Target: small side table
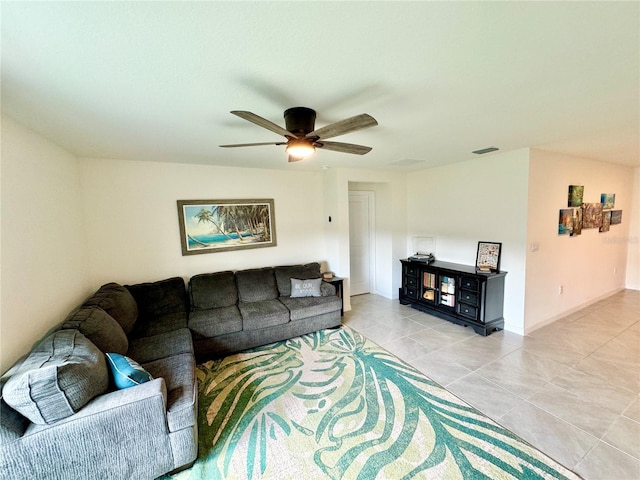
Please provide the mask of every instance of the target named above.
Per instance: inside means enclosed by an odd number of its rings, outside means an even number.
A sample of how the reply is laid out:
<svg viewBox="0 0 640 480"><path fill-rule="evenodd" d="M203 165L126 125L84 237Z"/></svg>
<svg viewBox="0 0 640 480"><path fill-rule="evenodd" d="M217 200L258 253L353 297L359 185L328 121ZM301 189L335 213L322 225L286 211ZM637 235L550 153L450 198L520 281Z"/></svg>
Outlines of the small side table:
<svg viewBox="0 0 640 480"><path fill-rule="evenodd" d="M332 285L336 288L336 292L337 296L341 299L341 316L345 315L344 314L344 309L343 288L343 284L344 278L338 277L334 277L330 279L324 279L324 281Z"/></svg>

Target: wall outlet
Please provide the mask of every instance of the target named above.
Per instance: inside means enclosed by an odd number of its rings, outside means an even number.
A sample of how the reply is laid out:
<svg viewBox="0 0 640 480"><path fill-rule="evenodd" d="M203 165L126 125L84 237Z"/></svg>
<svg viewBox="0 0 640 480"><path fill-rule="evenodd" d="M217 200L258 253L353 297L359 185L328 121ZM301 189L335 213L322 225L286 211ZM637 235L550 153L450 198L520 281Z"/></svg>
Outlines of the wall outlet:
<svg viewBox="0 0 640 480"><path fill-rule="evenodd" d="M564 286L562 285L560 285L558 291L559 294L563 294L564 290Z"/></svg>

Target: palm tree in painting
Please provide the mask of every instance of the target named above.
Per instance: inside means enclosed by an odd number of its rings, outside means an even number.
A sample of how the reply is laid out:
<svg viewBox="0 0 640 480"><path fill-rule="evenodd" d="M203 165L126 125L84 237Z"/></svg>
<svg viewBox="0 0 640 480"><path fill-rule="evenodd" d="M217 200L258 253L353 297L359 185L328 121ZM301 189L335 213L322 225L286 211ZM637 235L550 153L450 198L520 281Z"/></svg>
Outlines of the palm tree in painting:
<svg viewBox="0 0 640 480"><path fill-rule="evenodd" d="M214 225L218 231L226 237L226 238L231 239L231 238L224 230L219 223L217 223L214 219L213 207L211 211L203 208L194 217L198 219L198 223L210 223ZM201 241L197 243L202 243Z"/></svg>
<svg viewBox="0 0 640 480"><path fill-rule="evenodd" d="M238 212L239 206L229 205L217 205L212 208L212 213L216 215L226 227L228 225L230 230L234 231L240 241L243 241L242 236L242 227L241 218Z"/></svg>
<svg viewBox="0 0 640 480"><path fill-rule="evenodd" d="M250 241L271 241L269 218L269 206L262 204L238 205L216 204L218 205L212 205L210 209L202 208L194 217L200 223L208 223L213 225L218 232L222 234L225 238L231 240L236 238L230 236L235 233L239 241L248 241L247 237L250 236ZM205 245L202 242L190 237L193 241Z"/></svg>

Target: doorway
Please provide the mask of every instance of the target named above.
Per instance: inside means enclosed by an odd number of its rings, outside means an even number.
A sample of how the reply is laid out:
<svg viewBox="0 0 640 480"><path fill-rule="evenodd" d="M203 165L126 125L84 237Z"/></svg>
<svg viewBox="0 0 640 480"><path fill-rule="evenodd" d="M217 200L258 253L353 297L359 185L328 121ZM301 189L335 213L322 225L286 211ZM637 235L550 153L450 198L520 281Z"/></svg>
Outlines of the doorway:
<svg viewBox="0 0 640 480"><path fill-rule="evenodd" d="M350 263L350 296L372 293L375 273L374 268L374 260L375 247L374 243L375 195L374 191L349 191L349 241Z"/></svg>

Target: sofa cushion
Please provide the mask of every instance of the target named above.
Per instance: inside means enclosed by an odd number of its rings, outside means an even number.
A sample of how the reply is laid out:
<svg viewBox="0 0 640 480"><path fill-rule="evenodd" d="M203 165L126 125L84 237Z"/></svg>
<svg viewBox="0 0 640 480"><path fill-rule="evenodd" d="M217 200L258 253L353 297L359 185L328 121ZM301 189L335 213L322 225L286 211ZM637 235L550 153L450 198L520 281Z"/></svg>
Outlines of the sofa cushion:
<svg viewBox="0 0 640 480"><path fill-rule="evenodd" d="M236 272L236 278L239 300L244 303L253 302L257 302L274 299L278 298L278 291L273 268L264 268L262 269L254 269L244 270Z"/></svg>
<svg viewBox="0 0 640 480"><path fill-rule="evenodd" d="M291 278L291 298L310 297L321 297L321 286L322 280L321 278L313 279L308 279L304 280L295 278Z"/></svg>
<svg viewBox="0 0 640 480"><path fill-rule="evenodd" d="M227 307L237 304L238 298L238 294L234 272L228 271L215 273L194 275L189 282L189 292L192 311L216 308Z"/></svg>
<svg viewBox="0 0 640 480"><path fill-rule="evenodd" d="M64 329L59 330L44 338L30 353L17 371L8 379L3 388L3 398L6 403L36 424L51 424L74 414L94 397L105 392L108 387L108 371L103 353L77 330Z"/></svg>
<svg viewBox="0 0 640 480"><path fill-rule="evenodd" d="M157 335L133 339L130 341L127 356L135 360L140 364L184 353L189 353L193 354L193 344L190 331L186 327Z"/></svg>
<svg viewBox="0 0 640 480"><path fill-rule="evenodd" d="M150 337L177 330L187 328L187 312L178 312L176 313L171 313L148 319L140 319L129 336L130 340L145 337Z"/></svg>
<svg viewBox="0 0 640 480"><path fill-rule="evenodd" d="M195 360L193 354L180 354L143 364L144 368L152 375L157 378L161 377L165 380L167 392L167 422L170 433L196 425L197 413L195 406L197 400L197 381L195 371Z"/></svg>
<svg viewBox="0 0 640 480"><path fill-rule="evenodd" d="M188 312L186 290L184 280L179 277L173 277L162 281L144 283L133 285L125 285L126 289L130 292L138 305L139 315L140 319L151 320L168 314L179 313L184 313Z"/></svg>
<svg viewBox="0 0 640 480"><path fill-rule="evenodd" d="M272 326L284 324L289 322L289 310L277 299L272 299L259 302L240 303L239 307L243 320L243 330L252 330Z"/></svg>
<svg viewBox="0 0 640 480"><path fill-rule="evenodd" d="M70 314L61 325L61 329L77 329L104 353L109 352L114 352L122 354L126 353L128 349L128 340L126 335L118 322L101 308L97 307L84 307L76 310Z"/></svg>
<svg viewBox="0 0 640 480"><path fill-rule="evenodd" d="M129 343L129 350L126 357L132 358L137 362L141 364L183 353L189 353L193 354L193 342L191 338L191 333L188 328L180 328L180 329L152 336L132 339Z"/></svg>
<svg viewBox="0 0 640 480"><path fill-rule="evenodd" d="M194 311L190 313L188 323L194 339L210 338L230 333L242 331L243 327L242 317L237 306L233 306L204 310Z"/></svg>
<svg viewBox="0 0 640 480"><path fill-rule="evenodd" d="M292 321L299 320L335 311L340 311L342 306L341 299L336 296L330 296L326 297L311 297L297 298L287 297L278 299L290 310L290 317Z"/></svg>
<svg viewBox="0 0 640 480"><path fill-rule="evenodd" d="M319 278L321 277L320 264L316 262L306 264L287 266L279 266L274 268L279 294L281 296L289 297L291 294L291 284L290 279L293 278L304 279Z"/></svg>
<svg viewBox="0 0 640 480"><path fill-rule="evenodd" d="M138 308L136 302L127 289L120 285L112 282L104 285L85 302L83 306L93 306L101 308L116 320L121 326L126 335L130 333L138 317Z"/></svg>
<svg viewBox="0 0 640 480"><path fill-rule="evenodd" d="M115 353L107 353L106 356L112 380L117 389L124 389L145 383L154 378L137 362L126 356Z"/></svg>

